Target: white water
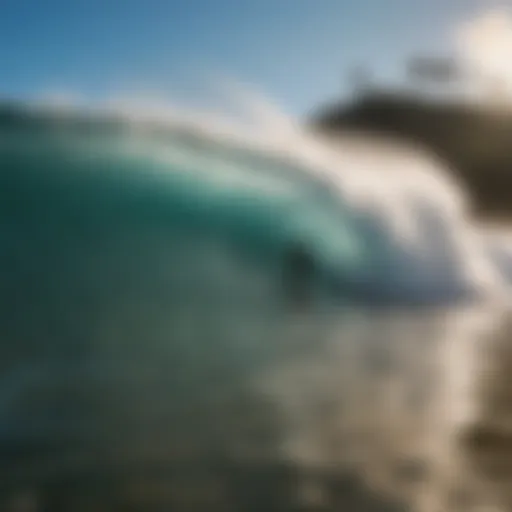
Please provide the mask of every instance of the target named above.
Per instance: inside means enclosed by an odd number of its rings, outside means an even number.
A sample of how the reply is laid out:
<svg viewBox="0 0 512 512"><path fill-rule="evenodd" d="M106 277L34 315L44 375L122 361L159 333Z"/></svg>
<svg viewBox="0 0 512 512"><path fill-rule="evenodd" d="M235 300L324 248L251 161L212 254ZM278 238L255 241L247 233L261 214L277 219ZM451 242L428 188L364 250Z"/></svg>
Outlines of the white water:
<svg viewBox="0 0 512 512"><path fill-rule="evenodd" d="M285 115L267 101L240 88L230 88L231 98L237 98L242 115L231 118L225 115L181 110L169 104L133 98L111 101L90 111L92 115L112 112L132 123L134 141L122 151L152 158L168 166L196 174L198 179L211 181L218 188L240 194L247 189L259 196L311 202L319 198L314 195L334 197L340 216L335 220L331 211L321 221L325 230L323 237L333 240L342 235L349 236L337 265L341 273L355 272L354 268L344 268L349 245L356 251L359 244L368 253L359 279L404 302L422 298L443 301L474 299L507 302L512 280L512 237L507 229L491 230L468 216L468 199L462 186L435 156L413 147L362 137L347 136L333 142L319 136ZM138 138L155 121L171 131L189 133L197 142L191 149L171 142L166 149ZM322 231L309 211L304 219L297 218L299 236L311 236L313 231Z"/></svg>
<svg viewBox="0 0 512 512"><path fill-rule="evenodd" d="M178 112L161 104L110 103L89 111L92 116L115 112L132 121L130 136L101 148L78 144L74 157L89 162L90 155L113 154L122 162L143 162L134 172L153 173L161 185L203 201L199 216L223 210L229 220L243 214L260 218L266 230L279 223L278 236L304 238L322 257L332 276L356 276L358 304L347 303L332 315L295 317L281 311L271 299L277 288L272 280L230 260L215 246L178 247L160 231L131 230L98 245L90 243L61 255L64 301L38 315L34 324L9 324L16 335L45 339L45 316L69 311L75 324L55 329L67 342L68 330L94 348L83 358L53 353L30 361L28 355L2 375L0 414L3 436L39 427L70 430L66 416L52 413L56 396L71 387L80 398L94 380L97 397L96 416L80 423L79 430L95 430L94 422L115 426L103 459L117 464L124 451L144 456L149 446L156 450L192 438L196 428L210 436L215 447L241 459L283 458L302 468L356 469L373 491L404 497L417 511L461 510L449 502L450 489L462 487L475 493L473 505L494 503L465 476L471 469L462 459L457 445L457 433L482 415L475 390L479 385L479 364L487 339L500 329L512 281L512 235L477 223L468 217L466 193L435 158L417 149L392 143L348 136L335 142L317 136L261 101L248 100L249 119L241 123L219 116ZM403 484L392 474L398 463L420 458L435 474L416 486ZM166 295L178 278L204 289L216 282L214 300L180 297L179 307ZM66 293L81 286L84 278L98 296L94 315L77 307ZM262 423L269 421L271 433L259 443L238 424ZM366 307L375 292L401 306L400 311ZM156 120L171 133L165 144L144 136ZM153 427L165 410L173 420L170 437ZM38 241L30 239L22 249L38 255ZM250 410L245 414L236 408L239 394ZM423 299L430 307L409 309L408 304ZM187 188L189 180L202 188ZM191 420L183 411L196 413Z"/></svg>

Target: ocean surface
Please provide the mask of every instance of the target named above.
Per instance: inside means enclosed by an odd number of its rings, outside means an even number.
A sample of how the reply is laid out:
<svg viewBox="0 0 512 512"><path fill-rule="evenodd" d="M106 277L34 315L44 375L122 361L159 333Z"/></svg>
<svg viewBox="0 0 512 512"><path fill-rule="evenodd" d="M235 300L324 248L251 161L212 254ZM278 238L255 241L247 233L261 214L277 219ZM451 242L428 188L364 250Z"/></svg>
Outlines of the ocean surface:
<svg viewBox="0 0 512 512"><path fill-rule="evenodd" d="M330 142L286 119L268 116L258 128L168 111L106 107L85 110L9 104L0 108L0 489L1 511L324 511L512 511L512 442L509 369L512 362L509 340L512 245L508 230L483 226L472 219L464 191L441 162L417 148L352 136ZM307 250L315 267L312 275L292 274L308 295L297 302L287 287L289 250L298 244Z"/></svg>

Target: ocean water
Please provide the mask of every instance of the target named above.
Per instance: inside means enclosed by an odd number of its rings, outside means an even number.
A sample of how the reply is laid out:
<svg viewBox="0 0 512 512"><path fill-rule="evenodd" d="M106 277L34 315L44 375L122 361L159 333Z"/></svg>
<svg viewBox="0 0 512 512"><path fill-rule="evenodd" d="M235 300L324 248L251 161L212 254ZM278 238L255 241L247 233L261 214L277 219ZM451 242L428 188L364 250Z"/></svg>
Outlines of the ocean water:
<svg viewBox="0 0 512 512"><path fill-rule="evenodd" d="M257 511L283 510L432 511L510 510L507 387L509 283L512 276L512 246L508 232L483 226L470 218L470 202L443 164L416 148L351 136L332 143L286 119L273 117L257 129L166 111L106 107L84 110L6 105L0 113L0 335L0 493L4 510ZM308 300L297 302L287 287L289 249L297 244L308 249L315 271L305 282Z"/></svg>

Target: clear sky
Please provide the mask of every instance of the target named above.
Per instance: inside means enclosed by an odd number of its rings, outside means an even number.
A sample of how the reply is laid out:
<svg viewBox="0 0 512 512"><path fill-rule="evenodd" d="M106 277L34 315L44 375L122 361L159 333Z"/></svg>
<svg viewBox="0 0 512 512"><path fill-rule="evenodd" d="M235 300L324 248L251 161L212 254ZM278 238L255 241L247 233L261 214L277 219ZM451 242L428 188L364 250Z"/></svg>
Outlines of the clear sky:
<svg viewBox="0 0 512 512"><path fill-rule="evenodd" d="M0 94L4 96L27 97L54 90L75 91L94 98L133 88L167 90L190 96L201 93L199 85L206 77L221 74L251 84L279 102L289 113L300 114L343 91L345 71L353 64L370 64L379 80L394 80L399 75L403 58L412 53L440 52L448 47L451 31L458 22L471 15L485 2L476 0L0 0Z"/></svg>

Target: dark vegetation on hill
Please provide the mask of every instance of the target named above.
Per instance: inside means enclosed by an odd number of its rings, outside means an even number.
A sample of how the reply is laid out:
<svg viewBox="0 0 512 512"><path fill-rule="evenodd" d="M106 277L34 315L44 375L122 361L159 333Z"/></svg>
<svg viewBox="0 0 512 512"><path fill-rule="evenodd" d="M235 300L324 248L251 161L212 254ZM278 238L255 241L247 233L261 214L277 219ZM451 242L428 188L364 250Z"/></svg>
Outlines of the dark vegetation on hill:
<svg viewBox="0 0 512 512"><path fill-rule="evenodd" d="M501 109L423 98L411 95L384 93L373 93L361 96L349 104L330 105L317 112L312 119L313 124L330 134L342 133L348 129L385 135L417 143L431 150L447 162L467 187L475 205L475 213L494 218L512 218L512 112Z"/></svg>

